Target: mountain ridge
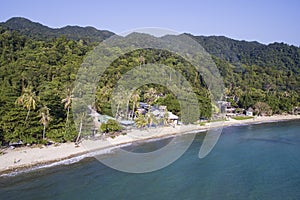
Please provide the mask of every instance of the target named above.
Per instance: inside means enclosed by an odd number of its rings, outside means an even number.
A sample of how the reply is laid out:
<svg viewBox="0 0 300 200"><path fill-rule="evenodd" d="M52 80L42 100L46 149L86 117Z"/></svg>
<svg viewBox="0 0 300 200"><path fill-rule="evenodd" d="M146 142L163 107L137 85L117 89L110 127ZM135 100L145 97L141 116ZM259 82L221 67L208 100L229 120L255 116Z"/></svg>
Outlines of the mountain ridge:
<svg viewBox="0 0 300 200"><path fill-rule="evenodd" d="M99 30L93 27L89 26L83 27L75 25L75 26L68 25L60 28L51 28L40 23L32 21L26 18L22 17L14 17L9 19L5 22L0 23L4 27L8 28L10 30L16 31L27 36L31 37L35 39L40 39L45 40L59 37L64 34L68 39L78 40L83 39L89 40L92 42L98 42L103 40L115 34L107 30Z"/></svg>
<svg viewBox="0 0 300 200"><path fill-rule="evenodd" d="M49 34L54 36L63 35L67 36L70 39L79 39L79 38L73 36L72 38L71 33L75 33L69 31L81 31L85 30L91 34L85 37L91 37L94 39L101 41L111 36L117 34L107 30L101 30L91 26L68 25L58 28L53 28L31 20L24 17L13 17L4 22L0 22L0 26L1 25L11 30L13 30L28 36L32 36L25 32L31 31L28 29L34 29L37 33L36 29L40 28L43 33L46 31L50 31ZM219 35L221 36L214 35L208 36L198 35L194 35L190 33L183 33L193 37L200 38L205 41L206 40L212 41L213 40L231 40L240 43L245 43L254 45L254 44L263 46L267 46L278 43L299 48L295 45L282 42L275 42L267 44L264 44L257 41L252 41L233 39L226 36ZM101 39L93 38L92 32L99 35ZM101 32L104 35L100 35Z"/></svg>
<svg viewBox="0 0 300 200"><path fill-rule="evenodd" d="M195 36L189 33L183 33L191 37L199 43L207 52L213 56L240 67L235 70L245 71L241 65L242 64L250 66L270 67L274 69L278 69L287 71L291 71L297 74L300 74L300 48L296 47L297 46L276 42L268 44L263 44L256 41L249 41L232 39L225 36ZM61 28L50 28L37 22L33 22L30 20L23 17L14 17L4 22L0 23L0 26L5 27L10 30L15 31L30 38L47 41L47 40L64 36L68 39L75 40L82 40L88 42L99 42L117 34L106 30L99 30L90 26L84 27L67 25Z"/></svg>

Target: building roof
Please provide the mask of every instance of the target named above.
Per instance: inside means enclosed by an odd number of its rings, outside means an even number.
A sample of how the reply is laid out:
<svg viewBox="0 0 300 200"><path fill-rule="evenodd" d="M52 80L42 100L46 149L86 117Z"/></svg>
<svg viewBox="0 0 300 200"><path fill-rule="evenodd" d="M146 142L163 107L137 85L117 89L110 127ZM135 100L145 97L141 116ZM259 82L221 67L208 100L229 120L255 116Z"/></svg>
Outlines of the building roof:
<svg viewBox="0 0 300 200"><path fill-rule="evenodd" d="M103 123L104 122L105 123L110 119L111 119L115 120L116 119L112 117L107 115L101 115L99 116L98 117L98 121L102 122Z"/></svg>
<svg viewBox="0 0 300 200"><path fill-rule="evenodd" d="M254 111L252 107L249 107L247 110L247 111L252 112Z"/></svg>
<svg viewBox="0 0 300 200"><path fill-rule="evenodd" d="M176 120L180 118L178 116L173 114L172 112L168 112L168 119Z"/></svg>

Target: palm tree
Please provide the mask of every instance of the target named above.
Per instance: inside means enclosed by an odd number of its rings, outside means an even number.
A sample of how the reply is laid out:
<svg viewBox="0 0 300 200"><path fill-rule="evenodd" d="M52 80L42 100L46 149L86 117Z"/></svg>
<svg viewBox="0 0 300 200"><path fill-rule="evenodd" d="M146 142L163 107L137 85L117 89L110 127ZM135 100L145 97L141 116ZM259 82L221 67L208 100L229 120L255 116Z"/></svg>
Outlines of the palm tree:
<svg viewBox="0 0 300 200"><path fill-rule="evenodd" d="M105 86L99 89L97 89L96 94L96 101L95 106L98 112L102 112L102 109L105 104L109 102L109 98L111 97L112 91L112 87L111 87L108 85Z"/></svg>
<svg viewBox="0 0 300 200"><path fill-rule="evenodd" d="M19 105L24 105L22 106L28 110L27 115L25 119L25 123L26 122L29 116L31 109L35 110L36 106L36 102L38 101L38 98L32 90L31 86L29 86L24 89L23 88L22 95L19 97L18 97L15 103Z"/></svg>
<svg viewBox="0 0 300 200"><path fill-rule="evenodd" d="M125 99L124 96L128 96L125 94L123 97L123 93L121 94L120 92L118 93L113 95L112 98L113 102L118 106L116 108L115 119L118 119L119 117L123 117L122 114L124 110L121 110L121 113L120 110L120 106L124 105L125 101L125 100L127 97ZM119 91L124 91L126 90L122 87L120 87L119 90Z"/></svg>
<svg viewBox="0 0 300 200"><path fill-rule="evenodd" d="M140 99L139 91L137 90L136 90L131 97L131 101L133 102L133 108L132 109L134 114L135 111L135 110L137 103ZM132 115L132 121L134 117L134 115L133 113Z"/></svg>
<svg viewBox="0 0 300 200"><path fill-rule="evenodd" d="M44 126L43 131L43 139L45 139L46 128L49 123L52 119L49 112L50 109L46 106L42 107L40 110L40 114L39 116L41 117L40 121L43 125Z"/></svg>
<svg viewBox="0 0 300 200"><path fill-rule="evenodd" d="M163 119L165 127L166 126L169 124L169 114L167 109L165 109Z"/></svg>
<svg viewBox="0 0 300 200"><path fill-rule="evenodd" d="M149 112L151 111L151 106L157 99L157 91L153 88L149 88L151 89L147 89L149 90L145 93L144 98L149 105L148 113Z"/></svg>
<svg viewBox="0 0 300 200"><path fill-rule="evenodd" d="M68 110L67 111L67 115L66 124L68 123L69 113L72 101L72 92L70 88L68 88L66 94L66 98L62 99L62 103L64 103L64 109Z"/></svg>
<svg viewBox="0 0 300 200"><path fill-rule="evenodd" d="M141 55L139 58L140 66L140 70L143 63L144 66L145 62L145 58Z"/></svg>
<svg viewBox="0 0 300 200"><path fill-rule="evenodd" d="M118 119L120 116L120 112L119 114L120 108L120 106L122 102L123 98L123 97L119 95L115 95L114 97L113 95L113 99L117 105L115 116L115 119Z"/></svg>
<svg viewBox="0 0 300 200"><path fill-rule="evenodd" d="M136 126L139 128L142 128L146 126L148 122L144 115L140 114L137 114L138 117L135 119Z"/></svg>
<svg viewBox="0 0 300 200"><path fill-rule="evenodd" d="M146 118L147 124L149 124L149 126L151 129L153 122L156 123L156 119L153 113L149 112L145 114L147 115L145 116Z"/></svg>
<svg viewBox="0 0 300 200"><path fill-rule="evenodd" d="M75 143L75 145L78 145L81 135L82 132L83 120L86 114L85 113L81 113L80 120L79 130Z"/></svg>

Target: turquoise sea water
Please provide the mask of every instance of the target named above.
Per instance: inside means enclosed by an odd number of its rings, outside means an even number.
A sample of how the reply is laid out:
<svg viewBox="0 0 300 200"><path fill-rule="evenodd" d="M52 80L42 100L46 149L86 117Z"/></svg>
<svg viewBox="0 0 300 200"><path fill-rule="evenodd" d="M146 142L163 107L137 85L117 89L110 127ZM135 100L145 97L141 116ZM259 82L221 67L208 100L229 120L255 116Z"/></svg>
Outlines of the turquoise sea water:
<svg viewBox="0 0 300 200"><path fill-rule="evenodd" d="M147 199L162 199L166 200L181 199L270 199L300 199L300 121L284 122L224 128L223 132L217 144L211 153L203 159L198 158L199 149L205 133L199 133L188 151L178 160L169 166L161 170L144 174L130 174L117 171L103 165L93 158L87 158L74 164L36 170L28 173L24 173L11 177L0 177L0 199L80 199L130 199L134 200ZM133 151L138 152L150 151L160 146L169 140L164 140L143 144L137 144L127 148Z"/></svg>

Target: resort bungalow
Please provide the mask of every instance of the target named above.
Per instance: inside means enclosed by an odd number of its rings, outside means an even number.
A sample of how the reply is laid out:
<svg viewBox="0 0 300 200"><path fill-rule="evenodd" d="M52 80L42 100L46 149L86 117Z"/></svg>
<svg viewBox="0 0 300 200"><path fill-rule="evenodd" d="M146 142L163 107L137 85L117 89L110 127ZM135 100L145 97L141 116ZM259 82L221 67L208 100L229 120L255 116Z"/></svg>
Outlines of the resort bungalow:
<svg viewBox="0 0 300 200"><path fill-rule="evenodd" d="M293 109L292 114L297 115L299 115L300 113L300 107L296 107L294 108Z"/></svg>
<svg viewBox="0 0 300 200"><path fill-rule="evenodd" d="M164 119L166 114L167 106L159 106L155 105L151 107L151 112L155 117L157 119ZM168 115L167 120L169 124L173 125L173 126L178 124L179 117L171 112L169 110L167 113ZM137 109L139 110L140 109L145 112L147 112L146 109L150 106L144 103L143 103L141 104L140 104L142 108Z"/></svg>
<svg viewBox="0 0 300 200"><path fill-rule="evenodd" d="M247 111L246 109L245 115L248 116L253 116L253 113L254 111L250 106Z"/></svg>
<svg viewBox="0 0 300 200"><path fill-rule="evenodd" d="M236 116L236 112L235 114L236 108L232 107L230 102L224 101L217 101L217 104L222 113L225 113L227 117L228 116Z"/></svg>
<svg viewBox="0 0 300 200"><path fill-rule="evenodd" d="M175 126L176 125L178 125L178 121L179 117L171 112L168 112L168 119L169 123L170 123Z"/></svg>
<svg viewBox="0 0 300 200"><path fill-rule="evenodd" d="M121 120L119 123L125 128L127 129L133 126L134 126L135 122L131 120Z"/></svg>

